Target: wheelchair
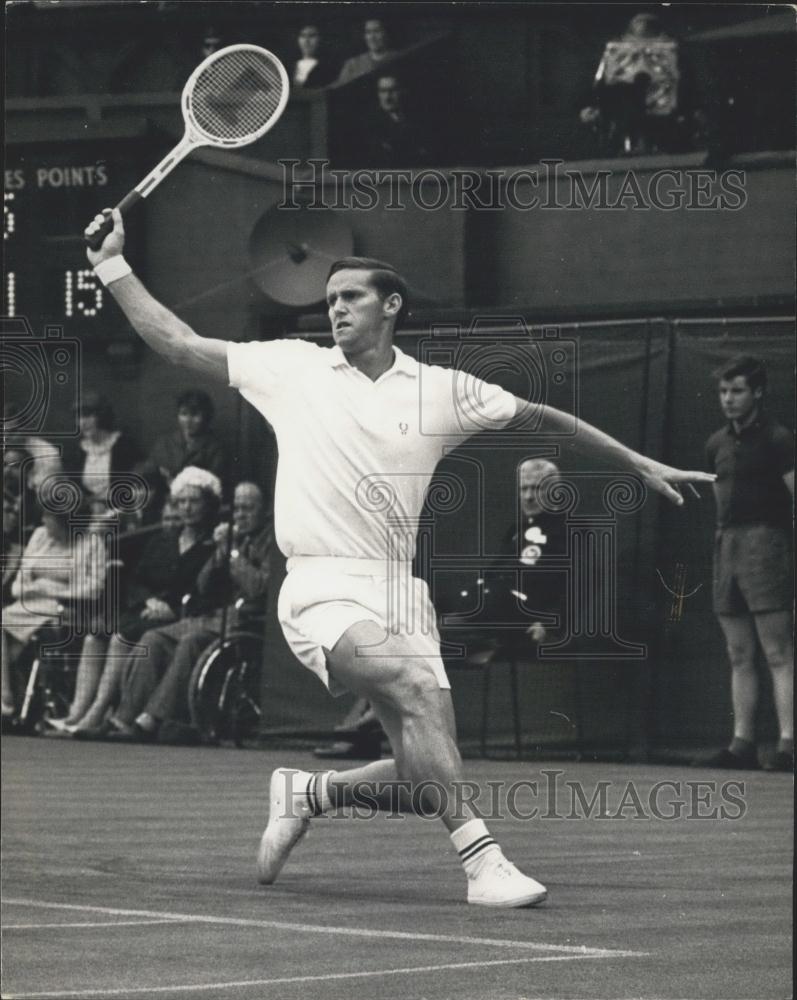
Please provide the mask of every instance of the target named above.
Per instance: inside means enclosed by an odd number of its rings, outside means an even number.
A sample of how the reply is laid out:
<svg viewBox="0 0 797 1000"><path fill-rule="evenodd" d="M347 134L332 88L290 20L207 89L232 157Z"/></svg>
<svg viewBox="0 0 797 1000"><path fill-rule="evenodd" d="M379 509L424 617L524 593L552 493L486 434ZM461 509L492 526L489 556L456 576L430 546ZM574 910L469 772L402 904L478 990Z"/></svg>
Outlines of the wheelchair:
<svg viewBox="0 0 797 1000"><path fill-rule="evenodd" d="M239 620L229 633L212 641L195 664L188 684L188 705L192 724L199 732L204 743L230 743L240 748L258 732L261 717L260 700L260 684L264 642L264 620L260 617L246 617ZM235 605L236 611L240 611L244 601L240 600Z"/></svg>
<svg viewBox="0 0 797 1000"><path fill-rule="evenodd" d="M46 719L64 717L68 712L74 692L77 670L84 634L76 634L74 609L61 606L61 620L56 624L44 625L33 634L26 644L13 668L15 676L20 678L22 691L19 711L11 724L10 731L23 735L37 735L46 730Z"/></svg>

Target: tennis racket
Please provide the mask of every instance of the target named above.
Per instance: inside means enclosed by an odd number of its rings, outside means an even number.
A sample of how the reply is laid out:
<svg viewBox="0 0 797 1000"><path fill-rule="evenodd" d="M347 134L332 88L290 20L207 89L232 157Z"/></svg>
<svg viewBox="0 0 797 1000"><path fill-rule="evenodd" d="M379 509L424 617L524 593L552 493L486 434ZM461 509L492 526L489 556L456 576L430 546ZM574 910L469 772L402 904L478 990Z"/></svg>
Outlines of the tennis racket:
<svg viewBox="0 0 797 1000"><path fill-rule="evenodd" d="M251 44L236 44L218 50L198 65L185 84L181 100L185 129L183 138L140 183L125 196L116 207L123 214L139 201L147 197L176 166L195 148L209 146L230 149L250 144L260 138L276 124L286 105L289 95L288 75L280 60L266 49ZM98 230L85 238L90 248L97 250L114 225L110 214Z"/></svg>

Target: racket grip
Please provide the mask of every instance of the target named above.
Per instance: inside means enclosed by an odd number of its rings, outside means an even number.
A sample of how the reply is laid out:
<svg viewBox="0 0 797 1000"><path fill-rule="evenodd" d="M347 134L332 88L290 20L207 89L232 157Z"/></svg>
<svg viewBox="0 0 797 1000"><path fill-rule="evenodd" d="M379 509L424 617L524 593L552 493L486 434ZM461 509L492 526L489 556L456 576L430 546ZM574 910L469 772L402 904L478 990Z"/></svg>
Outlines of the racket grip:
<svg viewBox="0 0 797 1000"><path fill-rule="evenodd" d="M105 220L96 232L89 236L84 237L86 244L93 250L98 250L101 246L106 236L112 231L114 223L110 211L106 210L105 214L106 216ZM133 189L120 201L116 207L123 215L134 205L143 199L137 190Z"/></svg>

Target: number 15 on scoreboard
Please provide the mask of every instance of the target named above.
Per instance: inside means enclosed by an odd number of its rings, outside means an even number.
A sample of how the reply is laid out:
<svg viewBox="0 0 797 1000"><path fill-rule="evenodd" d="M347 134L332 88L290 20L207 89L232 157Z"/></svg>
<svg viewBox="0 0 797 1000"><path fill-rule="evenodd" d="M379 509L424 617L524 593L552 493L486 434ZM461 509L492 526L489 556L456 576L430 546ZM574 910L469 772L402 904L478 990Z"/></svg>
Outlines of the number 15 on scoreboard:
<svg viewBox="0 0 797 1000"><path fill-rule="evenodd" d="M103 287L91 268L67 269L63 272L64 278L64 316L70 318L76 315L81 315L87 317L95 317L102 309L105 301Z"/></svg>

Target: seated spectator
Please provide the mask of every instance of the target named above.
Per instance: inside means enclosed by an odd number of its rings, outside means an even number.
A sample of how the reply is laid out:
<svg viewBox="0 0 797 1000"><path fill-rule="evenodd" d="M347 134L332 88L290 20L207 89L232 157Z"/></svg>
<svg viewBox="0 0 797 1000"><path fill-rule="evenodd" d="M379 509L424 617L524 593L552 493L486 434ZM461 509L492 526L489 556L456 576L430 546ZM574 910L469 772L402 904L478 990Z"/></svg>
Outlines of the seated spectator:
<svg viewBox="0 0 797 1000"><path fill-rule="evenodd" d="M58 474L61 469L60 455L57 448L41 438L24 435L5 440L3 447L3 474L4 492L16 496L19 514L24 531L28 532L41 523L41 507L39 501L39 491L49 476Z"/></svg>
<svg viewBox="0 0 797 1000"><path fill-rule="evenodd" d="M225 523L217 525L214 534L215 552L203 569L198 580L199 593L206 596L218 594L229 603L229 613L236 619L228 618L228 624L236 625L241 620L261 617L265 614L264 600L267 588L269 569L268 562L273 539L273 532L267 516L265 501L262 491L255 483L242 482L235 488L232 526Z"/></svg>
<svg viewBox="0 0 797 1000"><path fill-rule="evenodd" d="M560 617L560 629L563 624L561 617L564 611L565 592L560 580L557 587L549 574L528 571L540 564L545 567L546 557L560 557L566 554L566 516L546 508L545 491L551 489L560 479L559 467L549 459L533 458L520 463L518 480L519 520L517 527L509 529L504 540L503 551L508 555L515 556L522 571L520 582L521 597L517 606L524 616L520 619L526 626L525 632L536 642L543 642L550 629L537 620L528 624L527 614L536 610L546 614L557 613Z"/></svg>
<svg viewBox="0 0 797 1000"><path fill-rule="evenodd" d="M221 484L216 476L204 469L189 467L180 472L172 482L171 495L180 512L182 527L179 533L160 532L148 544L136 568L127 610L122 614L116 631L107 644L103 636L87 636L82 654L95 660L104 658L104 664L93 702L87 712L74 725L76 736L84 732L85 738L102 738L105 734L104 725L108 711L116 702L121 692L122 683L134 659L148 656L147 647L136 643L146 631L157 625L175 621L179 618L184 596L196 593L198 574L213 552L212 530L216 522L221 498Z"/></svg>
<svg viewBox="0 0 797 1000"><path fill-rule="evenodd" d="M558 466L548 459L532 458L520 463L518 479L518 519L508 528L501 547L502 559L487 567L475 582L461 591L454 606L446 609L448 621L458 633L453 638L459 638L475 649L482 644L518 647L534 652L530 643L540 643L550 637L551 627L535 617L558 616L560 628L564 625L565 595L562 575L542 572L551 556L560 558L566 554L566 515L546 509L545 494L560 477ZM513 557L509 566L506 557Z"/></svg>
<svg viewBox="0 0 797 1000"><path fill-rule="evenodd" d="M669 150L672 144L673 126L678 112L680 75L678 43L664 32L657 16L651 13L639 13L631 19L626 33L621 39L608 41L594 80L594 105L581 110L581 120L603 131L618 153L643 154Z"/></svg>
<svg viewBox="0 0 797 1000"><path fill-rule="evenodd" d="M367 51L345 60L338 79L338 83L346 83L378 68L398 54L389 47L388 31L383 20L375 18L366 21L364 27L364 39Z"/></svg>
<svg viewBox="0 0 797 1000"><path fill-rule="evenodd" d="M185 724L188 720L187 689L192 670L203 650L214 640L246 619L263 618L269 574L269 557L274 535L267 521L263 494L254 483L241 483L235 488L232 529L226 524L219 524L214 532L215 552L198 576L199 612L180 621L147 631L140 641L149 651L148 658L135 660L124 683L120 706L113 717L118 729L109 735L110 739L134 742L154 740L164 720ZM171 725L172 735L179 728Z"/></svg>
<svg viewBox="0 0 797 1000"><path fill-rule="evenodd" d="M3 544L2 553L3 575L2 603L3 607L12 602L11 590L12 584L17 574L23 550L22 539L19 497L14 495L12 491L4 489L3 504Z"/></svg>
<svg viewBox="0 0 797 1000"><path fill-rule="evenodd" d="M12 603L3 609L2 632L2 718L13 717L17 709L13 669L21 651L40 630L59 623L65 606L79 601L97 598L103 589L105 576L104 546L97 535L89 534L73 538L70 531L70 513L44 509L43 523L35 529L25 549L11 588Z"/></svg>
<svg viewBox="0 0 797 1000"><path fill-rule="evenodd" d="M81 488L94 512L100 514L108 512L111 506L111 492L115 476L132 472L144 456L135 441L123 431L116 428L113 410L110 404L101 394L91 390L84 393L78 405L78 417L79 437L76 441L68 441L63 450L63 463L65 474L75 480Z"/></svg>
<svg viewBox="0 0 797 1000"><path fill-rule="evenodd" d="M18 516L22 519L26 527L33 527L40 522L41 516L36 489L31 485L30 476L34 458L21 443L5 442L3 448L3 493L15 498Z"/></svg>
<svg viewBox="0 0 797 1000"><path fill-rule="evenodd" d="M408 111L405 91L396 74L381 75L377 81L377 94L379 109L368 130L366 144L364 165L372 167L408 167L430 162L429 143L416 119Z"/></svg>
<svg viewBox="0 0 797 1000"><path fill-rule="evenodd" d="M322 53L321 36L317 26L310 24L302 27L297 37L297 42L301 57L294 63L291 80L293 88L309 90L323 87L335 81L338 75L338 66Z"/></svg>
<svg viewBox="0 0 797 1000"><path fill-rule="evenodd" d="M226 468L225 450L211 427L215 410L210 396L202 390L186 390L177 398L177 428L157 439L150 454L138 470L147 480L153 491L152 503L158 508L174 477L187 466L209 470L223 482Z"/></svg>
<svg viewBox="0 0 797 1000"><path fill-rule="evenodd" d="M75 728L89 710L94 700L104 665L108 636L97 634L89 637L84 643L76 674L74 694L67 716L61 719L46 719L47 723L56 731L69 731ZM177 505L168 498L161 511L160 535L177 537L182 527L182 522ZM125 567L118 565L113 569L116 574L115 587L117 598L124 599L121 572ZM130 549L122 544L126 540L123 534L120 538L119 552L124 554L125 559L129 558ZM157 540L153 539L150 543L153 549L157 547ZM140 582L136 575L134 586L138 587Z"/></svg>
<svg viewBox="0 0 797 1000"><path fill-rule="evenodd" d="M24 447L33 459L28 478L28 486L37 491L48 476L59 474L62 470L62 465L59 448L42 438L32 435L28 435L23 438Z"/></svg>
<svg viewBox="0 0 797 1000"><path fill-rule="evenodd" d="M17 433L12 430L18 413L17 407L8 402L4 406L4 427L7 435L3 450L11 446L10 442L22 449L32 460L28 467L26 485L29 490L37 491L47 477L62 471L62 465L59 448L43 438L31 434Z"/></svg>

